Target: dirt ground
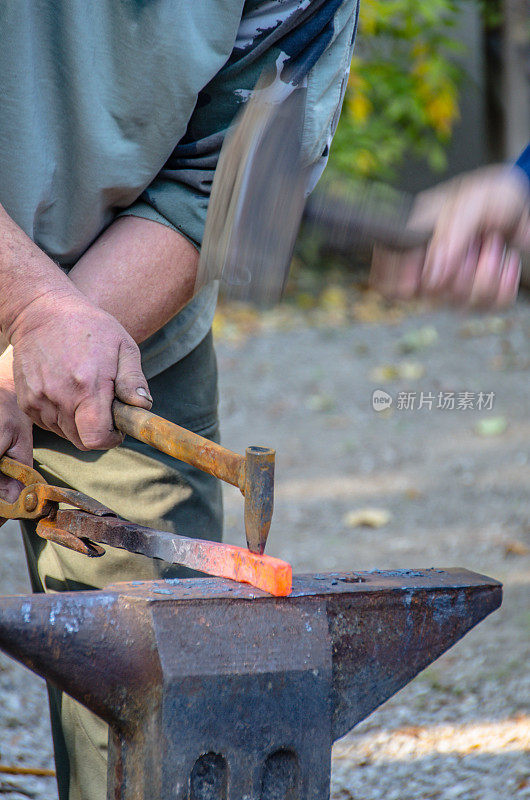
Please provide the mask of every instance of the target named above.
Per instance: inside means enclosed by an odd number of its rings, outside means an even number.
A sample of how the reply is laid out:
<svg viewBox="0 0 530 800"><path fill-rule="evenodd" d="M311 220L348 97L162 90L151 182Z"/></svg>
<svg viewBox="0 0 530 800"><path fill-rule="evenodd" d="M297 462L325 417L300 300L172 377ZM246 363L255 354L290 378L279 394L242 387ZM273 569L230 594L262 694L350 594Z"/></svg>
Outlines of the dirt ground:
<svg viewBox="0 0 530 800"><path fill-rule="evenodd" d="M528 663L530 636L530 348L530 303L526 297L507 316L465 318L445 312L387 310L366 294L345 295L332 287L323 299L323 310L280 312L256 320L241 313L236 322L221 312L216 325L221 383L221 417L224 444L239 451L252 442L278 448L276 509L267 552L291 560L295 571L462 566L501 580L506 590L502 607L333 748L332 799L337 800L523 800L530 798L530 681ZM53 765L42 681L0 656L0 761L5 764ZM11 523L1 530L0 588L4 594L28 590L17 532ZM0 795L55 800L54 780L4 776L0 780ZM243 544L241 499L229 486L225 494L227 541ZM380 388L392 396L392 406L382 413L372 410L372 392ZM439 393L455 392L455 410L437 408ZM355 527L355 513L366 517L368 508L380 527ZM414 394L415 409L398 407L411 403Z"/></svg>

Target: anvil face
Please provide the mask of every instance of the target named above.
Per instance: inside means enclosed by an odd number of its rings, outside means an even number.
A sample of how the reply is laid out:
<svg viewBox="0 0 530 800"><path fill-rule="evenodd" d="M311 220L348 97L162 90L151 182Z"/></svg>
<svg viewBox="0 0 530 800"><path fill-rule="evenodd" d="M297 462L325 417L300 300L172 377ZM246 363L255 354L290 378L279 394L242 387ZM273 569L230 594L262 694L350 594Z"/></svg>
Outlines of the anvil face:
<svg viewBox="0 0 530 800"><path fill-rule="evenodd" d="M331 745L501 604L501 584L463 570L400 570L295 577L291 596L278 598L223 579L195 579L115 584L102 591L4 598L0 601L0 647L96 712L111 725L108 797L117 800L326 800L329 796Z"/></svg>

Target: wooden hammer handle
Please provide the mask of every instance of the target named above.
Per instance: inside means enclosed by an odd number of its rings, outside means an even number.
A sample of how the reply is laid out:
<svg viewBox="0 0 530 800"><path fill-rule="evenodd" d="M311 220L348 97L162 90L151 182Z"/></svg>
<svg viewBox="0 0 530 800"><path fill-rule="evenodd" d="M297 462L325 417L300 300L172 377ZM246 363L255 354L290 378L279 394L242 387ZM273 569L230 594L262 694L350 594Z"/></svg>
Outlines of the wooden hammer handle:
<svg viewBox="0 0 530 800"><path fill-rule="evenodd" d="M244 474L244 457L225 448L218 444L173 423L142 408L124 404L118 400L114 400L112 408L114 423L118 430L164 453L202 470L243 490Z"/></svg>

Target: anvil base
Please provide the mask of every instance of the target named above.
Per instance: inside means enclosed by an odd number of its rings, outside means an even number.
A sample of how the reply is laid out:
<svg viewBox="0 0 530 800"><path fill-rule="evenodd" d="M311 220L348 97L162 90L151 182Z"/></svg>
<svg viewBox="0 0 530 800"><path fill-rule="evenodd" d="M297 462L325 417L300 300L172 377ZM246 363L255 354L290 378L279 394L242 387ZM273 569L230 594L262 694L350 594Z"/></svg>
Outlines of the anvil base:
<svg viewBox="0 0 530 800"><path fill-rule="evenodd" d="M276 598L224 579L193 579L115 584L102 591L7 597L0 599L0 647L95 712L110 724L108 800L326 800L329 796L331 745L500 605L503 592L498 582L467 571L430 569L297 576L290 597Z"/></svg>

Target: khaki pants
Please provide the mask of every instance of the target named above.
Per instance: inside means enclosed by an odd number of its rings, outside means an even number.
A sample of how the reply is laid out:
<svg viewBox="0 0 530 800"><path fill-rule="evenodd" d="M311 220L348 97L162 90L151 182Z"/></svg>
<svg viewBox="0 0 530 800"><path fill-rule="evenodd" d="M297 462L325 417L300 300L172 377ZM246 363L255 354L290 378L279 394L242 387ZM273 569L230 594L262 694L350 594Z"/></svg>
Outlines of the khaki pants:
<svg viewBox="0 0 530 800"><path fill-rule="evenodd" d="M221 541L222 533L221 488L217 480L192 467L162 454L128 437L122 446L110 451L82 453L68 442L50 433L39 430L35 434L34 456L37 468L51 484L69 486L81 491L110 507L119 515L140 524L189 536ZM57 592L102 588L111 582L138 579L143 580L191 575L189 570L108 547L103 557L91 559L41 539L36 535L33 523L23 522L22 529L33 590L37 592ZM108 730L105 723L68 696L49 686L50 708L60 800L106 800ZM217 373L211 333L186 358L151 380L149 384L153 399L153 412L216 441L218 437L217 402Z"/></svg>

